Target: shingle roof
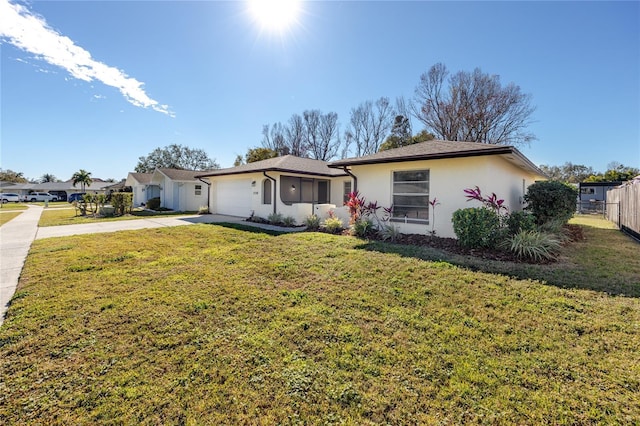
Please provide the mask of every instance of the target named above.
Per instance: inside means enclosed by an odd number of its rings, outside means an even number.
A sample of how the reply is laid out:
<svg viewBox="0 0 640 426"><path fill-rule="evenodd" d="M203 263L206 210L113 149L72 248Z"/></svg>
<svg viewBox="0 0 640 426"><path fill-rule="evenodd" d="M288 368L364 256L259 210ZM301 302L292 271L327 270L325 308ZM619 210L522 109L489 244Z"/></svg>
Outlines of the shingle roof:
<svg viewBox="0 0 640 426"><path fill-rule="evenodd" d="M491 155L505 155L509 161L540 175L545 176L543 172L513 146L501 145L494 145L472 142L433 140L402 147L383 151L370 155L339 160L328 163L331 168L342 168L348 166L357 165L424 160Z"/></svg>
<svg viewBox="0 0 640 426"><path fill-rule="evenodd" d="M207 172L199 171L185 170L165 168L160 168L156 170L175 181L196 181L197 179L196 177Z"/></svg>
<svg viewBox="0 0 640 426"><path fill-rule="evenodd" d="M345 176L347 175L339 170L329 168L328 163L320 160L299 157L291 155L272 158L235 167L209 171L207 172L200 172L199 177L210 177L260 172L267 171L275 171L328 177Z"/></svg>
<svg viewBox="0 0 640 426"><path fill-rule="evenodd" d="M138 173L130 172L127 177L131 177L141 184L150 184L153 174L151 173Z"/></svg>

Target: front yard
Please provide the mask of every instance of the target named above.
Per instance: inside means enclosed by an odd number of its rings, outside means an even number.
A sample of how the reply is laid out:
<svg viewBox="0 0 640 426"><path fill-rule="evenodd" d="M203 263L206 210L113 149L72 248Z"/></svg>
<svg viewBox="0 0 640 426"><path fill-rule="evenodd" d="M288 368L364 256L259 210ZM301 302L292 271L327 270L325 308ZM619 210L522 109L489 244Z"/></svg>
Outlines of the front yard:
<svg viewBox="0 0 640 426"><path fill-rule="evenodd" d="M34 242L8 315L0 331L0 423L95 424L473 424L633 424L640 418L640 262L637 244L614 230L585 226L585 241L572 244L559 263L544 266L483 261L424 248L401 246L318 233L275 235L215 225L190 226L40 240Z"/></svg>

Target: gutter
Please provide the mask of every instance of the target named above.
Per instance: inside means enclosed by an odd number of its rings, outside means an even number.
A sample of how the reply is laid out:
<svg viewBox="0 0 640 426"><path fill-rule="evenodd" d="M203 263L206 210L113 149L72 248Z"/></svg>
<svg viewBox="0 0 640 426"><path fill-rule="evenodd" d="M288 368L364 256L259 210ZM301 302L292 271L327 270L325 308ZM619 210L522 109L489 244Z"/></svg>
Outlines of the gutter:
<svg viewBox="0 0 640 426"><path fill-rule="evenodd" d="M343 166L343 171L352 178L354 183L353 187L352 192L357 192L357 182L358 178L349 170L348 170L347 166Z"/></svg>
<svg viewBox="0 0 640 426"><path fill-rule="evenodd" d="M204 183L208 186L207 193L207 206L209 210L210 214L211 212L210 199L210 191L211 183L203 180L202 178L198 177L197 178L198 180Z"/></svg>
<svg viewBox="0 0 640 426"><path fill-rule="evenodd" d="M272 181L274 186L273 197L273 211L274 215L277 214L277 183L276 179L266 174L266 171L262 171L264 176Z"/></svg>

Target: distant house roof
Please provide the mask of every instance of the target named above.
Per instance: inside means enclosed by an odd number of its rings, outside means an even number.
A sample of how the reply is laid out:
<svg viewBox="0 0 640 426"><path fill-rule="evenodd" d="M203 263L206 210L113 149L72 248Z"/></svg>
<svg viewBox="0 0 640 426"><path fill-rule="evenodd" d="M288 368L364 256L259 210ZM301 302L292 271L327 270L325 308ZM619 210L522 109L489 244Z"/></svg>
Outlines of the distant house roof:
<svg viewBox="0 0 640 426"><path fill-rule="evenodd" d="M603 182L581 182L579 183L579 187L614 187L619 186L624 182L620 181L607 181Z"/></svg>
<svg viewBox="0 0 640 426"><path fill-rule="evenodd" d="M147 185L151 183L151 179L153 175L152 173L139 173L129 172L126 181L126 186L133 186L137 182L138 184ZM135 182L131 181L134 180Z"/></svg>
<svg viewBox="0 0 640 426"><path fill-rule="evenodd" d="M235 167L209 171L210 172L200 172L199 177L210 177L251 173L272 171L273 172L280 172L329 177L346 176L345 173L339 170L329 168L328 163L320 160L299 157L291 155L284 155L286 156L277 157L246 164Z"/></svg>
<svg viewBox="0 0 640 426"><path fill-rule="evenodd" d="M154 175L159 172L163 174L172 180L177 181L197 181L197 176L205 172L201 171L183 170L177 169L163 168L159 168L154 171ZM156 180L153 177L152 180Z"/></svg>
<svg viewBox="0 0 640 426"><path fill-rule="evenodd" d="M356 165L374 164L412 161L492 155L502 155L509 161L521 167L545 177L543 172L513 146L499 145L494 145L472 142L433 140L383 151L370 155L339 160L328 163L331 168L341 168Z"/></svg>
<svg viewBox="0 0 640 426"><path fill-rule="evenodd" d="M79 182L74 188L72 180L62 182L27 183L19 183L11 186L12 189L19 190L29 190L38 192L59 191L79 191L82 185ZM93 180L91 184L85 186L85 190L99 191L112 184L111 182L106 182L102 180L97 181Z"/></svg>

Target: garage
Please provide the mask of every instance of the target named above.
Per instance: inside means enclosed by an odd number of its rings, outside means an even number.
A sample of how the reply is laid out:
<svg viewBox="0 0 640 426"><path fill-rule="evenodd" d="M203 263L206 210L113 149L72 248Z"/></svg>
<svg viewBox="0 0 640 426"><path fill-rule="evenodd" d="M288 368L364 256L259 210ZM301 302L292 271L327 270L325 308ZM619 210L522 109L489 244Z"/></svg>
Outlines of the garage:
<svg viewBox="0 0 640 426"><path fill-rule="evenodd" d="M219 180L215 182L214 199L214 207L215 213L243 217L249 217L251 213L251 179L234 179L230 180Z"/></svg>

